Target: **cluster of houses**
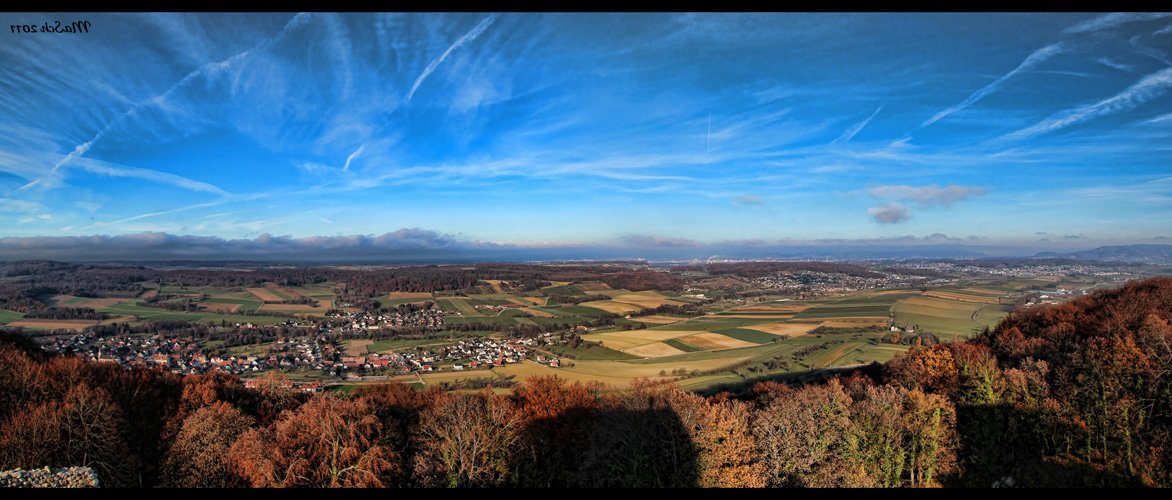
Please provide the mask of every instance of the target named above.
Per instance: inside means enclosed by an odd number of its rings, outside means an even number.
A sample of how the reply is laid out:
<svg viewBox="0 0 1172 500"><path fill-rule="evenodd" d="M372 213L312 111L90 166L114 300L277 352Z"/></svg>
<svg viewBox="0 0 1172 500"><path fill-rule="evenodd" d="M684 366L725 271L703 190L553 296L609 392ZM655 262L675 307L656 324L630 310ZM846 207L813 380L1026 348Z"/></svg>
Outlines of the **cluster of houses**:
<svg viewBox="0 0 1172 500"><path fill-rule="evenodd" d="M507 339L475 338L458 341L454 344L438 348L418 347L404 351L360 356L346 356L341 359L344 367L354 376L384 372L401 373L430 372L447 370L460 371L482 369L520 363L527 359L552 367L561 367L560 360L553 356L548 356L536 351L532 347L559 341L547 332L538 338L511 338Z"/></svg>
<svg viewBox="0 0 1172 500"><path fill-rule="evenodd" d="M992 276L1026 278L1041 276L1068 276L1077 275L1104 278L1118 278L1132 276L1132 274L1110 266L1074 263L1068 264L1051 264L1047 263L1031 264L1022 264L1000 267L977 266L961 263L945 261L908 261L888 264L890 267L903 268L926 269L942 272L963 274L969 276Z"/></svg>
<svg viewBox="0 0 1172 500"><path fill-rule="evenodd" d="M82 333L71 337L57 337L51 345L45 346L48 350L75 355L100 362L112 362L127 367L159 367L181 374L197 374L213 371L220 371L237 375L244 375L270 369L313 368L336 374L340 372L340 365L336 362L339 351L333 340L323 336L303 337L291 340L280 338L270 346L267 354L261 356L218 354L194 341L141 335L118 335L101 338Z"/></svg>
<svg viewBox="0 0 1172 500"><path fill-rule="evenodd" d="M418 327L436 330L444 328L444 314L439 308L428 308L405 313L397 311L382 313L374 313L343 311L336 311L329 314L327 318L348 320L348 321L336 329L344 333L350 333L358 331L367 331L408 327Z"/></svg>
<svg viewBox="0 0 1172 500"><path fill-rule="evenodd" d="M478 304L474 306L475 309L480 310L486 310L490 311L499 312L508 309L520 309L528 306L524 305L513 303L505 303L507 304L496 305L482 304Z"/></svg>
<svg viewBox="0 0 1172 500"><path fill-rule="evenodd" d="M754 279L753 282L758 286L796 294L806 294L816 296L832 293L849 292L872 289L893 288L943 284L951 281L942 279L930 279L919 276L888 273L881 277L863 277L844 274L808 271L797 273L779 273Z"/></svg>

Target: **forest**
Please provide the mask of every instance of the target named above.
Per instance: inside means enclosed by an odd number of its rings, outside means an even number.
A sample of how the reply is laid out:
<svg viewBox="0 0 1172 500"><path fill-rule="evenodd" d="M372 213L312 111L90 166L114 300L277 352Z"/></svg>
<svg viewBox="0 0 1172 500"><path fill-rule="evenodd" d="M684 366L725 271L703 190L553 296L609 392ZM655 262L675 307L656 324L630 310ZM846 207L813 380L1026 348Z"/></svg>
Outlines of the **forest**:
<svg viewBox="0 0 1172 500"><path fill-rule="evenodd" d="M515 385L511 394L413 389L403 384L362 385L352 393L295 394L282 374L272 371L251 388L228 374L181 376L159 370L125 370L113 364L47 355L25 337L7 334L0 341L0 469L76 466L93 467L105 486L251 487L462 487L467 486L794 487L1079 486L1171 486L1172 470L1168 457L1172 427L1172 278L1156 278L1098 292L1064 304L1020 310L970 340L915 349L891 362L802 384L769 381L705 397L680 390L670 383L641 382L622 392L598 383L569 383L556 377L534 378Z"/></svg>

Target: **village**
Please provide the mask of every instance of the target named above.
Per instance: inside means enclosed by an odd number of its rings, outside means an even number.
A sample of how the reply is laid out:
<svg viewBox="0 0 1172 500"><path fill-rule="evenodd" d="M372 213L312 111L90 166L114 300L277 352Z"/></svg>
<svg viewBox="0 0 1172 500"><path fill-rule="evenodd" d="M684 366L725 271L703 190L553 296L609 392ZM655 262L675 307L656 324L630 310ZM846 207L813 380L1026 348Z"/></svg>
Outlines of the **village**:
<svg viewBox="0 0 1172 500"><path fill-rule="evenodd" d="M330 331L339 331L345 333L412 327L422 328L432 330L441 330L444 326L444 312L437 308L428 308L412 310L400 308L381 313L336 310L329 312L326 316ZM343 322L329 321L339 319Z"/></svg>
<svg viewBox="0 0 1172 500"><path fill-rule="evenodd" d="M273 342L231 348L211 347L207 343L184 339L142 334L99 337L84 333L71 336L56 336L44 348L50 351L73 355L99 362L115 363L126 368L158 367L183 375L194 375L217 371L248 378L258 376L268 370L319 372L324 379L350 379L374 375L395 375L425 372L475 370L520 363L528 359L555 368L562 364L557 357L537 351L535 347L566 342L561 334L546 333L530 338L490 338L472 337L433 347L416 347L395 351L354 355L346 354L342 341L325 334L278 338ZM251 331L274 327L253 326ZM306 387L321 387L317 384Z"/></svg>
<svg viewBox="0 0 1172 500"><path fill-rule="evenodd" d="M880 277L862 277L839 273L831 273L808 271L797 273L779 273L754 279L752 283L761 287L794 294L802 298L811 298L833 293L851 292L863 290L920 286L937 286L947 284L955 280L939 278L931 279L919 276L890 273Z"/></svg>

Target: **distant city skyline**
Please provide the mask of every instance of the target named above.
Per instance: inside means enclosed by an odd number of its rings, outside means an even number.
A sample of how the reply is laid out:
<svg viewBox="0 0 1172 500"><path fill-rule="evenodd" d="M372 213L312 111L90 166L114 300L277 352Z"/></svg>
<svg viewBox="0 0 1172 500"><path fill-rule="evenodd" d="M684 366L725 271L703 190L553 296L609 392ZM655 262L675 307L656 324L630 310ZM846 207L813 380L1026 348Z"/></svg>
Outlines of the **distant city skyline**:
<svg viewBox="0 0 1172 500"><path fill-rule="evenodd" d="M4 13L9 25L90 20L89 32L12 34L0 53L0 260L40 255L80 258L106 253L134 258L333 256L522 255L563 259L576 255L689 257L707 254L766 256L798 247L958 247L997 256L1135 243L1170 243L1172 224L1172 13L919 14L604 14L462 13L52 14Z"/></svg>

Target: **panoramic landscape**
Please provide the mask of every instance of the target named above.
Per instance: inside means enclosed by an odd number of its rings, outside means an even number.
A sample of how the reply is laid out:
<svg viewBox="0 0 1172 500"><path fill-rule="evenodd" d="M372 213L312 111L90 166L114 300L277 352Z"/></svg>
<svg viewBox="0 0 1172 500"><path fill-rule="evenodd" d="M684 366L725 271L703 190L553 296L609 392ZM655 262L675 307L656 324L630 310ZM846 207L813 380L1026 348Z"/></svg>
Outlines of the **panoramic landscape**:
<svg viewBox="0 0 1172 500"><path fill-rule="evenodd" d="M1172 14L755 14L319 13L296 14L8 13L11 40L0 51L0 295L0 487L820 487L1172 487L1172 79Z"/></svg>

